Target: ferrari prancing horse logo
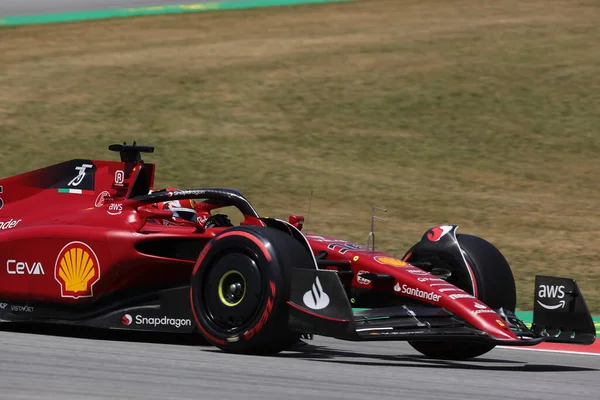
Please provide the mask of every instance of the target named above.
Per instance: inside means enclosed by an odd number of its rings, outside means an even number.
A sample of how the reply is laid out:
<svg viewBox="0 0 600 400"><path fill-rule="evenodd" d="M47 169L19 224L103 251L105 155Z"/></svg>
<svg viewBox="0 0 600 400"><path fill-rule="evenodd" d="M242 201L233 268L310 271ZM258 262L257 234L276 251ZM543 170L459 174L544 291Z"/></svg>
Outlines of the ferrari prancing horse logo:
<svg viewBox="0 0 600 400"><path fill-rule="evenodd" d="M61 250L55 264L54 277L61 287L61 296L64 297L80 298L93 297L93 285L100 279L100 267L98 259L91 247L84 243L75 241L68 244Z"/></svg>

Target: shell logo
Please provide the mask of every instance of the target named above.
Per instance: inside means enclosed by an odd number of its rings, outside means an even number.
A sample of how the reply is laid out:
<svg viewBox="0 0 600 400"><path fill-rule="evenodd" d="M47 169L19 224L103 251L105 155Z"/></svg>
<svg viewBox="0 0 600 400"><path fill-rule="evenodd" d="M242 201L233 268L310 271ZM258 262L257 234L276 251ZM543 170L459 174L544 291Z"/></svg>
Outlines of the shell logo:
<svg viewBox="0 0 600 400"><path fill-rule="evenodd" d="M59 254L55 265L54 274L56 281L61 285L61 297L70 297L75 299L82 298L93 297L93 285L100 279L100 265L97 257L91 247L82 242L72 242L63 247Z"/></svg>
<svg viewBox="0 0 600 400"><path fill-rule="evenodd" d="M409 265L405 262L396 258L391 257L387 257L377 256L373 258L376 259L374 260L380 263L397 267L404 267Z"/></svg>

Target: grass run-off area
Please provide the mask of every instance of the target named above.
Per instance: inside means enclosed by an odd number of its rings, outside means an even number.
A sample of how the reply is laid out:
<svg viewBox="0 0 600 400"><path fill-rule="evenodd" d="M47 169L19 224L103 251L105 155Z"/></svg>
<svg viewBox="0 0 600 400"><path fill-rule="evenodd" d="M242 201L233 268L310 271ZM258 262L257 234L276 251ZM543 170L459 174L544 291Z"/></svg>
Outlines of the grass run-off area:
<svg viewBox="0 0 600 400"><path fill-rule="evenodd" d="M145 160L158 163L157 186L222 186L242 189L262 215L286 218L291 213L306 213L313 193L307 230L366 243L372 206L386 207L385 222L376 222L377 247L400 257L432 225L447 223L460 224L459 232L479 235L491 241L506 255L516 275L520 309L532 309L534 274L548 274L576 278L593 313L600 313L600 4L595 0L514 0L481 2L476 0L364 0L360 2L123 19L0 29L0 178L71 158L117 159L117 154L106 151L109 143L134 140L157 147Z"/></svg>

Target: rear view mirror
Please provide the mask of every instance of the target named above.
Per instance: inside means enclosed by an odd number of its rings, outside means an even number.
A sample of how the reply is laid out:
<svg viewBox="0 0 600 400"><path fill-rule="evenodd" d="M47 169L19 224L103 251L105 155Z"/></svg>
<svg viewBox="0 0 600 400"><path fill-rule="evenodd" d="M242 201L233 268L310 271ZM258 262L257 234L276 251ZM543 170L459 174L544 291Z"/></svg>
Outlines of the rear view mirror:
<svg viewBox="0 0 600 400"><path fill-rule="evenodd" d="M290 215L288 218L288 222L299 230L302 230L303 224L305 219L303 215Z"/></svg>

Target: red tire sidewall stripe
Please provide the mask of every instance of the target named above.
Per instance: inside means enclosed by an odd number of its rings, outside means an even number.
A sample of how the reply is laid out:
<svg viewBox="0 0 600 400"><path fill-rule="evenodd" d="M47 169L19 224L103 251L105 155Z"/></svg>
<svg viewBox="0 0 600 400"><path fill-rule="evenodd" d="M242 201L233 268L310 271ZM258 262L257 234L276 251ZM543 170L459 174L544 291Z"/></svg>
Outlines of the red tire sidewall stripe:
<svg viewBox="0 0 600 400"><path fill-rule="evenodd" d="M193 276L195 275L201 263L208 252L208 251L212 246L210 243L206 245L200 254L197 260L193 270L192 275Z"/></svg>
<svg viewBox="0 0 600 400"><path fill-rule="evenodd" d="M190 287L190 299L192 312L197 326L206 338L214 343L223 345L226 344L226 341L217 338L208 333L201 324L195 310L193 291L192 287Z"/></svg>
<svg viewBox="0 0 600 400"><path fill-rule="evenodd" d="M215 238L215 240L219 240L226 237L233 236L241 236L250 240L256 244L260 248L268 262L272 262L272 257L268 250L265 246L259 239L247 232L239 231L232 232L227 232L220 235Z"/></svg>
<svg viewBox="0 0 600 400"><path fill-rule="evenodd" d="M195 309L193 290L193 285L190 285L190 300L192 313L195 321L198 328L206 338L214 343L223 345L227 343L225 341L217 338L207 332L200 322ZM191 276L194 277L198 271L199 267L212 245L209 242L204 248L200 254L197 261Z"/></svg>

